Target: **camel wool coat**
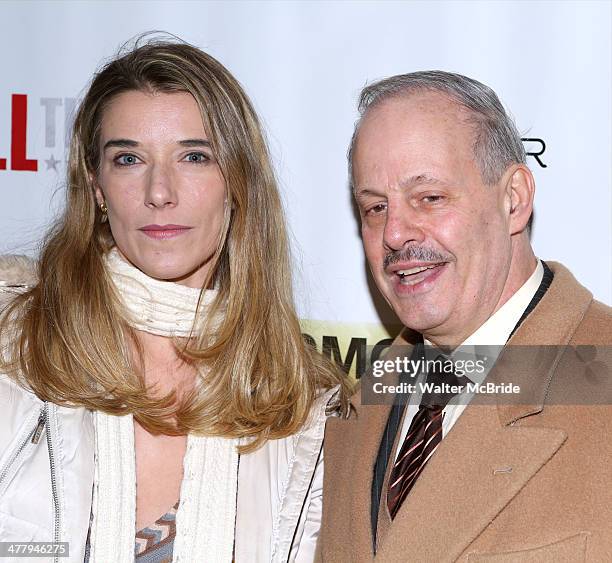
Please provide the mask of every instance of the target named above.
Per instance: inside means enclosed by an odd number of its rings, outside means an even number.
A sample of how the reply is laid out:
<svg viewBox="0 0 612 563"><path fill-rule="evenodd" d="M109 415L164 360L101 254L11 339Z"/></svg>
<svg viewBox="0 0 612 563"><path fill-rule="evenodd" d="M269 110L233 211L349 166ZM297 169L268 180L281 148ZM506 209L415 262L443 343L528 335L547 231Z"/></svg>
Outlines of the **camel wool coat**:
<svg viewBox="0 0 612 563"><path fill-rule="evenodd" d="M545 345L534 349L537 361L497 362L488 377L520 384L523 400L485 405L469 405L429 461L392 522L388 516L384 494L377 527L377 551L374 557L370 510L373 469L390 408L386 405L361 405L359 391L353 398L354 413L348 420L330 419L326 428L323 518L316 560L326 563L374 562L479 562L496 563L612 561L612 339L612 309L596 301L562 264L548 263L555 276L547 292L511 338L507 345ZM415 340L406 330L395 342L410 345Z"/></svg>

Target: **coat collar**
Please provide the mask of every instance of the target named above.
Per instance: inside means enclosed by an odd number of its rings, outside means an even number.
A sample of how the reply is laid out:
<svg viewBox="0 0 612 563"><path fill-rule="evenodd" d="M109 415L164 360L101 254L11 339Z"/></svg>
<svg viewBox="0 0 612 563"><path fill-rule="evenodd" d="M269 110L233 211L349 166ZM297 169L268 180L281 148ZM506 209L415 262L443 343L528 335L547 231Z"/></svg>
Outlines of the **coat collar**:
<svg viewBox="0 0 612 563"><path fill-rule="evenodd" d="M508 342L504 353L508 351L507 361L498 362L492 376L500 381L513 381L521 387L521 395L528 398L527 403L499 405L498 412L502 425L508 425L520 419L542 411L552 377L564 350L593 300L591 292L578 283L570 271L559 263L547 262L554 275L553 281L546 293ZM537 364L540 377L533 377L533 369L527 368ZM513 347L520 347L520 351L512 352Z"/></svg>

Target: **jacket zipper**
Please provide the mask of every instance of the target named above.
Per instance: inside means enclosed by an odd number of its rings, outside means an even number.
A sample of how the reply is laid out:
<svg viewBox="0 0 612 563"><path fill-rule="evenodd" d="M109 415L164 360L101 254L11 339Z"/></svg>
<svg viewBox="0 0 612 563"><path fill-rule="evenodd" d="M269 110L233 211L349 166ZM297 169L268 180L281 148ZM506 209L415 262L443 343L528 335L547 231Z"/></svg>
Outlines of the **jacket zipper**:
<svg viewBox="0 0 612 563"><path fill-rule="evenodd" d="M49 403L45 401L40 411L36 426L27 433L2 470L0 474L0 492L2 489L2 485L9 474L11 469L15 464L24 451L28 444L38 444L45 428L47 429L46 434L46 439L50 465L51 483L54 511L54 519L53 542L60 542L60 507L58 495L56 471L57 469L56 458L50 430L50 426ZM59 557L56 553L53 558L54 563L59 563Z"/></svg>
<svg viewBox="0 0 612 563"><path fill-rule="evenodd" d="M44 413L46 402L41 409L36 426L26 434L22 441L9 459L0 473L0 490L2 489L2 485L6 478L9 474L12 467L17 461L29 443L37 444L44 428L46 422Z"/></svg>
<svg viewBox="0 0 612 563"><path fill-rule="evenodd" d="M54 519L53 542L58 543L60 542L60 508L58 494L56 472L56 462L55 453L52 441L49 414L49 403L45 401L43 409L43 425L47 426L46 438L50 465L51 481L51 485L54 509ZM54 563L59 563L59 557L57 553L55 553L53 559Z"/></svg>

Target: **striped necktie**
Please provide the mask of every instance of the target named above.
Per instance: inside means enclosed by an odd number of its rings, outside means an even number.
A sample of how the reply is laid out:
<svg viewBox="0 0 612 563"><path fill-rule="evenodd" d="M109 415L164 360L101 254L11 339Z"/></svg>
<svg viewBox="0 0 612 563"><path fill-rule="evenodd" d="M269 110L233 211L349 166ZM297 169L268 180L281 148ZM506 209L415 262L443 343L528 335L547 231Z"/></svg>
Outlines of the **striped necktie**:
<svg viewBox="0 0 612 563"><path fill-rule="evenodd" d="M442 431L443 409L454 395L449 393L437 394L424 394L419 408L413 419L391 472L387 494L387 501L391 518L394 519L401 505L429 460L442 440ZM465 385L469 380L464 377L460 381L453 372L442 372L435 370L428 374L427 381L434 384ZM435 361L445 362L446 358L438 356Z"/></svg>

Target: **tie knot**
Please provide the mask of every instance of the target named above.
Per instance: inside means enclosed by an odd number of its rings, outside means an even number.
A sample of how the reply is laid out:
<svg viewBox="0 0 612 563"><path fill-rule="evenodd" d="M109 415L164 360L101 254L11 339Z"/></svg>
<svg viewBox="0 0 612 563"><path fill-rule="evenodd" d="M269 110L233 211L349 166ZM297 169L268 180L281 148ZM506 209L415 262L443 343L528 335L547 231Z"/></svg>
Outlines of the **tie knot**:
<svg viewBox="0 0 612 563"><path fill-rule="evenodd" d="M440 354L432 361L426 362L426 380L421 402L421 406L426 407L443 409L453 397L461 393L469 381L465 376L459 377L455 373L453 360Z"/></svg>

